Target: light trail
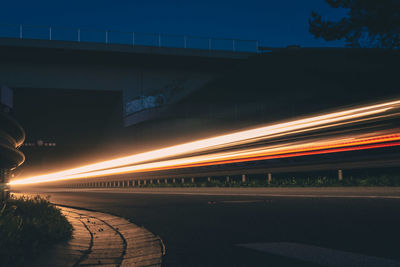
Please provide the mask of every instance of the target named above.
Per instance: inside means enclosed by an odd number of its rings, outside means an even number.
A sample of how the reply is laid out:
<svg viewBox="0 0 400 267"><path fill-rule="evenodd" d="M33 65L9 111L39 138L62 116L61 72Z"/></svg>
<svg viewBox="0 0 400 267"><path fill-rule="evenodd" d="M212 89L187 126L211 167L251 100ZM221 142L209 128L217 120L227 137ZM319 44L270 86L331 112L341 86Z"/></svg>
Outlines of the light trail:
<svg viewBox="0 0 400 267"><path fill-rule="evenodd" d="M83 174L71 175L58 180L76 179L85 177L86 178L109 175L155 171L175 169L195 167L225 164L250 161L293 157L298 156L313 155L367 149L399 145L400 143L394 141L400 141L400 134L392 134L390 135L369 138L355 137L345 139L335 140L330 139L321 141L302 144L285 144L284 146L270 147L264 147L253 149L244 149L233 152L217 153L200 156L183 158L143 164L126 167L95 171Z"/></svg>
<svg viewBox="0 0 400 267"><path fill-rule="evenodd" d="M11 181L11 185L36 183L107 175L139 172L212 165L246 161L328 153L388 146L389 142L393 147L400 138L400 130L396 129L389 133L377 131L368 133L372 138L357 134L336 137L326 137L322 139L313 139L305 141L288 143L277 145L265 145L251 149L247 148L237 149L239 145L249 145L260 141L277 140L297 134L302 134L307 137L307 133L342 126L350 126L358 123L373 122L383 119L399 117L400 100L388 102L330 113L286 122L269 125L253 129L205 139L115 159L92 164L48 174L23 178ZM202 156L191 156L201 152ZM223 148L226 152L217 152Z"/></svg>

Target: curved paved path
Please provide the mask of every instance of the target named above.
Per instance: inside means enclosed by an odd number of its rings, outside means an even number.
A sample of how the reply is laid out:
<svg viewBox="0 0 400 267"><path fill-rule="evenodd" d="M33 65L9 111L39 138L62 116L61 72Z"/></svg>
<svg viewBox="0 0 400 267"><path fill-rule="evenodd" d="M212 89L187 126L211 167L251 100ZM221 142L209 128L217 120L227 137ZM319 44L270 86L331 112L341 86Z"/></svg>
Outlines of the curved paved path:
<svg viewBox="0 0 400 267"><path fill-rule="evenodd" d="M74 230L72 239L66 243L58 245L50 251L37 260L36 266L161 266L161 261L165 248L160 238L143 228L131 223L123 218L103 213L58 206L73 226Z"/></svg>

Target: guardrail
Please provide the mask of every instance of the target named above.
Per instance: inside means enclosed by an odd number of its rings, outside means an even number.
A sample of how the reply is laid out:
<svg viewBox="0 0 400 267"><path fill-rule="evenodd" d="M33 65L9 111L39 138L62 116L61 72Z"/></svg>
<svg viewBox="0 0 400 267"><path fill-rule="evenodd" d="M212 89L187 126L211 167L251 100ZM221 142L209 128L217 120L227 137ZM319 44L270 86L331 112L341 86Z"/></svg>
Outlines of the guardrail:
<svg viewBox="0 0 400 267"><path fill-rule="evenodd" d="M139 46L161 47L180 48L207 50L217 50L239 52L252 52L256 53L258 50L258 41L254 40L231 39L206 37L186 35L177 35L154 33L131 32L111 30L100 30L81 28L55 27L34 25L13 24L0 24L0 37L23 39L56 40L61 41L84 42L131 45L132 47Z"/></svg>

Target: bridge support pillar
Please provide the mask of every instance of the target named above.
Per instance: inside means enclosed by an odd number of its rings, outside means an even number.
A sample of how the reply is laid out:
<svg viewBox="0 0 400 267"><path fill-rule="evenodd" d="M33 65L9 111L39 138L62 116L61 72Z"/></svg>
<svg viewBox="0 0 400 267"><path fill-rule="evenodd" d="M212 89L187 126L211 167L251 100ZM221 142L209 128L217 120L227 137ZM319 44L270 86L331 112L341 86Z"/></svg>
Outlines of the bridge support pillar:
<svg viewBox="0 0 400 267"><path fill-rule="evenodd" d="M176 179L174 177L172 181L174 183L176 183Z"/></svg>
<svg viewBox="0 0 400 267"><path fill-rule="evenodd" d="M150 180L150 184L153 184L153 180Z"/></svg>
<svg viewBox="0 0 400 267"><path fill-rule="evenodd" d="M338 180L341 181L343 180L343 174L342 170L338 170Z"/></svg>
<svg viewBox="0 0 400 267"><path fill-rule="evenodd" d="M230 177L228 176L226 176L226 182L230 182Z"/></svg>
<svg viewBox="0 0 400 267"><path fill-rule="evenodd" d="M191 178L191 183L194 183L194 177Z"/></svg>
<svg viewBox="0 0 400 267"><path fill-rule="evenodd" d="M185 178L181 178L181 183L185 183Z"/></svg>
<svg viewBox="0 0 400 267"><path fill-rule="evenodd" d="M168 183L168 179L164 179L164 183L167 184Z"/></svg>
<svg viewBox="0 0 400 267"><path fill-rule="evenodd" d="M157 184L160 184L160 179L157 179Z"/></svg>
<svg viewBox="0 0 400 267"><path fill-rule="evenodd" d="M211 182L211 177L208 177L207 180L209 182Z"/></svg>
<svg viewBox="0 0 400 267"><path fill-rule="evenodd" d="M272 175L273 174L269 173L267 175L267 183L270 184L271 184L272 179Z"/></svg>
<svg viewBox="0 0 400 267"><path fill-rule="evenodd" d="M147 184L147 180L143 180L143 185L146 185Z"/></svg>
<svg viewBox="0 0 400 267"><path fill-rule="evenodd" d="M242 174L242 182L245 183L246 181L246 175L244 174Z"/></svg>

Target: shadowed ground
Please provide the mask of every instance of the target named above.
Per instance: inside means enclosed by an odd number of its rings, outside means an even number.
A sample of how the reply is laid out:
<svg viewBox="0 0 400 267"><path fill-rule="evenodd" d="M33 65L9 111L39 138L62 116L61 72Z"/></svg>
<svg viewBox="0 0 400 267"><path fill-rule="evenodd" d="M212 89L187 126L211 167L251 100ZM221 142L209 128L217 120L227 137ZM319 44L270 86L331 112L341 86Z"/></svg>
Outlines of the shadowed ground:
<svg viewBox="0 0 400 267"><path fill-rule="evenodd" d="M219 195L212 192L208 195L186 194L172 194L166 195L161 192L149 194L144 191L133 190L134 193L121 193L88 191L84 192L64 192L44 193L51 195L52 202L67 205L85 207L112 213L131 219L136 225L142 225L163 239L167 248L167 254L164 259L164 266L257 266L269 264L273 266L310 266L310 264L236 246L245 243L289 242L312 245L380 257L399 260L398 247L398 240L400 236L400 198L386 198L383 192L380 198L369 198L353 196L358 190L364 195L373 195L368 188L353 188L351 194L341 192L340 188L326 190L318 195L319 188L309 189L280 189L280 193L302 194L310 197L283 196ZM179 193L180 189L169 189ZM387 195L399 195L393 192ZM399 191L395 187L394 192Z"/></svg>

